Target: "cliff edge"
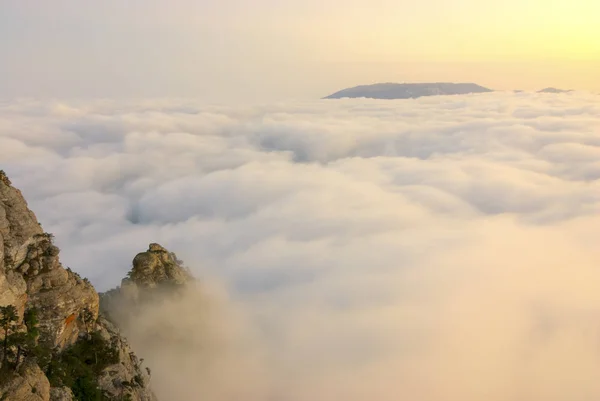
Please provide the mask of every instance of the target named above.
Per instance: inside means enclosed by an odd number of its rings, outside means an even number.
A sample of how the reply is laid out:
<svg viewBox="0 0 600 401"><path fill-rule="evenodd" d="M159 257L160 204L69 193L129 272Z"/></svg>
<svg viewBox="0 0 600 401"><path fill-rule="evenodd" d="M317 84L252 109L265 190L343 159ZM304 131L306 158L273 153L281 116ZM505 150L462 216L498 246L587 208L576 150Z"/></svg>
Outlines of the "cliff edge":
<svg viewBox="0 0 600 401"><path fill-rule="evenodd" d="M7 401L40 400L66 401L76 399L80 401L94 400L111 401L153 401L157 399L149 388L150 370L142 367L140 361L115 325L99 314L99 296L90 282L62 265L59 258L60 250L53 243L53 235L44 232L34 213L30 210L21 192L14 187L4 171L0 170L0 340L0 400ZM171 273L164 271L165 277L172 277ZM143 266L151 266L146 261Z"/></svg>

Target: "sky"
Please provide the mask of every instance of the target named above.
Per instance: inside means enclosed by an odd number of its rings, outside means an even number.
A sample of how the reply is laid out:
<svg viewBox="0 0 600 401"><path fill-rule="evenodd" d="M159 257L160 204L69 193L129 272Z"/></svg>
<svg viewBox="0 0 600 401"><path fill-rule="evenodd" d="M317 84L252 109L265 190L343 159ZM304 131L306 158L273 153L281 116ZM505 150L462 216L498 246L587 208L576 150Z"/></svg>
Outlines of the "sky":
<svg viewBox="0 0 600 401"><path fill-rule="evenodd" d="M134 256L156 241L177 254L201 281L199 290L134 315L126 332L136 352L152 370L152 386L162 400L337 401L396 401L400 398L423 401L555 401L600 399L600 291L600 248L598 244L600 212L600 95L581 92L557 94L498 92L459 96L439 96L394 101L357 99L289 101L265 105L209 106L198 100L104 100L82 101L16 100L0 102L0 166L22 192L46 231L54 233L63 264L89 278L99 291L116 286L130 268Z"/></svg>
<svg viewBox="0 0 600 401"><path fill-rule="evenodd" d="M158 0L104 1L54 0L50 2L34 0L1 0L0 5L0 91L2 97L91 98L191 97L205 101L225 103L319 98L349 86L379 82L425 82L430 81L473 82L496 89L539 89L550 86L600 92L600 26L597 22L600 6L596 0L421 0Z"/></svg>

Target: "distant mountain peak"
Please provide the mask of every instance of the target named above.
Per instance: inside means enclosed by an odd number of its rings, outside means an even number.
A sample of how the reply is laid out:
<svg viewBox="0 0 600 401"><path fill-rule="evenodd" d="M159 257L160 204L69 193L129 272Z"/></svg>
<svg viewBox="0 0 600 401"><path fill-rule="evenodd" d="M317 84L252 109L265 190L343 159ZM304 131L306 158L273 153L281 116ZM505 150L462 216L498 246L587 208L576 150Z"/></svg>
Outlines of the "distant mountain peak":
<svg viewBox="0 0 600 401"><path fill-rule="evenodd" d="M323 98L326 99L357 98L388 99L406 99L417 98L425 96L448 95L458 95L463 94L492 92L492 90L473 83L448 83L439 82L435 83L380 83L368 85L362 85L342 90Z"/></svg>
<svg viewBox="0 0 600 401"><path fill-rule="evenodd" d="M574 91L572 90L565 90L552 87L547 87L549 88L545 88L537 92L540 93L566 93Z"/></svg>

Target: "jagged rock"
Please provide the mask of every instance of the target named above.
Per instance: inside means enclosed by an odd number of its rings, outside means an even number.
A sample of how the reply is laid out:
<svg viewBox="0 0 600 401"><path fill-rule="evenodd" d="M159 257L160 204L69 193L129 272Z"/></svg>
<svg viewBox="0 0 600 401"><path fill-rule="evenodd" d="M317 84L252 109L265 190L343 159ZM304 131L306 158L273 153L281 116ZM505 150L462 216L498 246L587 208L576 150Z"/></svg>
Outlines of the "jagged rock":
<svg viewBox="0 0 600 401"><path fill-rule="evenodd" d="M194 280L193 276L173 252L170 252L159 244L152 243L147 250L136 255L132 262L133 266L121 283L120 287L101 294L101 310L112 317L122 328L127 325L128 315L135 312L138 308L149 302L160 301L165 297L177 293L176 289L181 289Z"/></svg>
<svg viewBox="0 0 600 401"><path fill-rule="evenodd" d="M72 391L67 387L54 387L50 389L50 401L74 401L74 397Z"/></svg>
<svg viewBox="0 0 600 401"><path fill-rule="evenodd" d="M137 254L133 260L131 269L123 280L120 287L101 294L101 310L123 328L128 325L128 316L133 313L139 308L149 302L160 301L166 295L176 289L182 288L189 282L193 280L191 273L186 269L176 255L158 244L152 242L147 251Z"/></svg>
<svg viewBox="0 0 600 401"><path fill-rule="evenodd" d="M34 213L29 210L27 204L20 191L8 184L11 180L5 179L0 180L0 238L2 242L2 259L0 269L0 305L12 304L16 306L21 316L26 307L36 307L39 312L39 327L42 333L41 340L53 348L63 349L75 342L84 329L78 318L87 309L97 316L99 307L98 295L90 284L81 280L77 275L64 269L58 258L59 250L52 242L52 236L44 233Z"/></svg>
<svg viewBox="0 0 600 401"><path fill-rule="evenodd" d="M12 185L11 181L9 179L6 174L3 170L0 170L0 182L4 183L7 187L8 186Z"/></svg>
<svg viewBox="0 0 600 401"><path fill-rule="evenodd" d="M32 291L27 306L36 307L39 312L39 326L43 334L42 340L54 347L62 349L74 343L85 331L85 327L81 319L82 314L87 310L97 317L99 308L99 296L89 282L80 282L75 274L60 268L55 270L42 273L35 277L30 285Z"/></svg>
<svg viewBox="0 0 600 401"><path fill-rule="evenodd" d="M204 332L197 321L178 317L188 315L190 308L197 312L202 308L208 308L206 300L198 289L199 284L172 252L157 244L150 244L147 251L137 254L133 261L133 267L121 286L101 295L101 313L106 313L127 337L133 346L144 350L153 371L160 372L154 380L158 387L162 389L161 399L189 399L176 389L169 389L170 383L179 381L182 376L188 373L188 366L192 371L199 372L195 365L185 358L191 355L198 355L199 348L208 352L201 357L203 365L210 349L214 349L216 342L207 341L203 335L188 335L196 330ZM184 362L179 366L179 361Z"/></svg>
<svg viewBox="0 0 600 401"><path fill-rule="evenodd" d="M0 384L0 400L7 401L50 401L50 385L48 380L42 371L33 360L28 359L21 364L17 371L5 382ZM3 376L2 380L6 380Z"/></svg>
<svg viewBox="0 0 600 401"><path fill-rule="evenodd" d="M155 401L156 399L153 393L148 389L147 385L150 380L149 371L142 367L141 363L131 349L128 343L120 333L116 326L106 319L101 316L98 321L99 332L103 339L107 340L118 350L119 362L104 369L98 381L99 387L112 397L119 399L129 393L133 401Z"/></svg>
<svg viewBox="0 0 600 401"><path fill-rule="evenodd" d="M174 253L170 252L159 244L152 243L146 252L141 252L134 257L132 269L127 273L128 277L122 280L121 286L102 294L100 298L102 313L110 317L119 327L126 334L134 332L135 328L131 327L132 317L150 309L154 303L160 304L170 297L174 297L181 293L194 278Z"/></svg>
<svg viewBox="0 0 600 401"><path fill-rule="evenodd" d="M7 180L0 180L0 236L2 237L3 249L3 257L1 261L5 268L10 268L21 263L26 255L28 250L28 245L34 241L36 235L42 235L43 231L34 213L30 211L20 191L5 183L11 181Z"/></svg>
<svg viewBox="0 0 600 401"><path fill-rule="evenodd" d="M166 249L159 244L155 243L151 243L149 246L149 250L147 251L154 252L168 252Z"/></svg>
<svg viewBox="0 0 600 401"><path fill-rule="evenodd" d="M189 273L181 264L174 253L168 251L159 244L151 243L147 251L137 254L133 261L133 267L129 274L129 279L139 286L151 288L164 284L172 284L177 285L185 283L192 278Z"/></svg>
<svg viewBox="0 0 600 401"><path fill-rule="evenodd" d="M13 268L22 264L27 254L29 245L34 241L34 237L43 233L42 229L33 213L29 209L20 191L11 186L10 181L4 172L0 169L0 305L14 304L22 317L27 299L26 291L27 287L24 277Z"/></svg>
<svg viewBox="0 0 600 401"><path fill-rule="evenodd" d="M77 341L89 339L90 321L97 321L95 329L118 353L118 363L106 368L97 379L98 385L116 400L130 393L131 401L145 401L156 400L148 386L148 378L139 365L137 358L117 329L105 319L98 318L99 306L99 296L89 281L61 265L59 258L60 251L52 242L52 236L44 233L34 214L29 209L20 191L13 187L5 173L0 170L0 306L15 305L19 313L18 330L27 330L22 321L25 309L30 308L37 309L40 344L46 349L59 354ZM3 378L0 384L0 400L29 401L50 400L50 385L45 375L32 359L28 359L11 378ZM52 401L68 401L74 398L70 390L65 388L52 388ZM161 266L170 264L168 257L157 257ZM175 277L168 266L163 269L167 278ZM156 247L152 254L161 253ZM133 381L132 389L127 385Z"/></svg>
<svg viewBox="0 0 600 401"><path fill-rule="evenodd" d="M15 305L22 320L26 303L28 298L26 292L27 286L25 281L19 273L12 271L2 272L0 269L0 306L9 305ZM0 338L3 338L3 334L0 332Z"/></svg>

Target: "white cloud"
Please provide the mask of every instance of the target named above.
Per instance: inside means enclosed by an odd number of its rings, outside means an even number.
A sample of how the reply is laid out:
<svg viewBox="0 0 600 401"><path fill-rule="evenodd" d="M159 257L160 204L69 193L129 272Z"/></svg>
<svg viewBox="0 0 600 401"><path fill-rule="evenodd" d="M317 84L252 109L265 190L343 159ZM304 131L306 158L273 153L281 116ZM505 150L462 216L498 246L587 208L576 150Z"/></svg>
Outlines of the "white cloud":
<svg viewBox="0 0 600 401"><path fill-rule="evenodd" d="M200 105L190 101L97 102L67 103L12 102L0 104L0 164L22 190L47 230L55 232L64 263L90 277L101 290L116 284L129 268L132 257L152 242L160 242L183 258L201 278L220 281L259 337L260 358L250 352L244 362L227 354L226 362L205 374L214 384L207 399L221 400L238 394L225 389L239 385L261 400L436 400L591 400L600 397L597 378L600 373L600 249L597 243L600 212L600 97L582 93L558 95L496 93L461 97L435 97L404 101L321 101L232 108ZM252 380L236 382L232 375L248 374L262 366ZM188 359L183 364L193 371L198 366ZM157 381L159 393L171 384ZM191 399L185 388L176 397Z"/></svg>

